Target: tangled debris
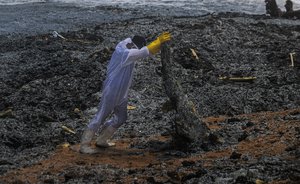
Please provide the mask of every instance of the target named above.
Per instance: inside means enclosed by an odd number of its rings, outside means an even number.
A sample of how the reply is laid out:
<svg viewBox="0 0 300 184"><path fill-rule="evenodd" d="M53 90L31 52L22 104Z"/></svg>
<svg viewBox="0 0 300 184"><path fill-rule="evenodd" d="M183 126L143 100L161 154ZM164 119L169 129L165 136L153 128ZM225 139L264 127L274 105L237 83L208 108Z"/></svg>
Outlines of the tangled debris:
<svg viewBox="0 0 300 184"><path fill-rule="evenodd" d="M88 182L153 183L193 183L197 182L212 183L256 183L260 181L274 183L290 183L299 181L299 170L300 72L298 59L300 52L300 23L281 20L280 25L267 17L231 14L222 14L197 17L143 18L126 22L117 22L71 32L59 32L65 39L56 38L51 34L14 38L1 36L0 43L1 70L0 75L0 124L1 140L0 181L7 183L84 183ZM171 45L174 63L174 78L180 82L184 92L195 105L208 126L213 132L210 136L208 142L186 150L175 147L170 140L173 129L174 111L163 112L162 108L168 99L162 83L160 58L147 59L137 63L134 83L130 91L130 105L137 108L129 111L128 123L116 133L117 147L94 156L80 155L61 145L78 144L81 133L95 111L101 95L101 85L105 77L106 65L117 42L127 37L133 32L146 35L148 40L152 40L160 31L169 30L174 37ZM257 77L250 83L219 80L222 76L233 77ZM294 68L290 66L290 53L296 53ZM198 63L192 55L191 48L197 53ZM62 126L72 129L76 134L65 131ZM203 65L202 61L210 64Z"/></svg>

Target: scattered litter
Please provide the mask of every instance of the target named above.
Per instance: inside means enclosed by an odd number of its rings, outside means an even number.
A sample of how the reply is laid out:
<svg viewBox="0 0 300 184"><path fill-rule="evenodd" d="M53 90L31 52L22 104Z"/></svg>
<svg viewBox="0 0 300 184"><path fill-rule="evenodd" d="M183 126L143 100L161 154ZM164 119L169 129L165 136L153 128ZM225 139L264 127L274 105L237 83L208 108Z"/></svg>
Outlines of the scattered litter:
<svg viewBox="0 0 300 184"><path fill-rule="evenodd" d="M63 148L67 148L71 146L70 145L69 143L66 143L62 144L62 146Z"/></svg>
<svg viewBox="0 0 300 184"><path fill-rule="evenodd" d="M63 127L61 128L67 132L74 134L76 134L75 131L74 131L69 128L65 126L61 126Z"/></svg>
<svg viewBox="0 0 300 184"><path fill-rule="evenodd" d="M0 118L4 118L11 117L13 116L13 112L12 109L8 109L8 110L1 112L0 113Z"/></svg>
<svg viewBox="0 0 300 184"><path fill-rule="evenodd" d="M54 35L52 36L56 38L59 37L65 40L67 38L65 38L57 32L55 31L54 30L52 34Z"/></svg>
<svg viewBox="0 0 300 184"><path fill-rule="evenodd" d="M78 108L75 108L74 111L76 113L80 113L82 111Z"/></svg>
<svg viewBox="0 0 300 184"><path fill-rule="evenodd" d="M258 184L265 184L265 182L259 179L257 179L255 183Z"/></svg>
<svg viewBox="0 0 300 184"><path fill-rule="evenodd" d="M292 53L290 53L291 66L290 64L290 66L294 67L294 56L297 54L294 52Z"/></svg>
<svg viewBox="0 0 300 184"><path fill-rule="evenodd" d="M192 53L193 57L195 57L196 60L199 60L199 58L195 50L194 49L190 49Z"/></svg>
<svg viewBox="0 0 300 184"><path fill-rule="evenodd" d="M219 77L220 80L225 80L237 82L251 82L257 78L255 77Z"/></svg>
<svg viewBox="0 0 300 184"><path fill-rule="evenodd" d="M136 107L128 105L127 108L128 110L132 110L136 109Z"/></svg>

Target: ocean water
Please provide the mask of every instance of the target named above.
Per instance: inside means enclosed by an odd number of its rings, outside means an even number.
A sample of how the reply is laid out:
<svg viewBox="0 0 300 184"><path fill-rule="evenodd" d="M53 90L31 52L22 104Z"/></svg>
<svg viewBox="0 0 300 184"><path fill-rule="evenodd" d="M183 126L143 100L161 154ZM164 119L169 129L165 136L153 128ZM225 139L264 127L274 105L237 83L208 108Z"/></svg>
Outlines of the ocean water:
<svg viewBox="0 0 300 184"><path fill-rule="evenodd" d="M42 2L46 2L46 0L0 0L0 5L9 5L22 4L27 3Z"/></svg>
<svg viewBox="0 0 300 184"><path fill-rule="evenodd" d="M201 11L204 13L213 12L228 11L243 12L253 14L261 14L265 13L265 0L0 0L0 5L11 5L29 3L34 3L38 2L43 3L51 2L60 3L69 3L76 6L84 6L90 7L104 5L110 5L124 7L135 7L148 6L172 8L180 8L184 10L193 11ZM285 11L284 5L286 0L277 0L278 7ZM294 9L300 9L300 0L293 0L294 4Z"/></svg>

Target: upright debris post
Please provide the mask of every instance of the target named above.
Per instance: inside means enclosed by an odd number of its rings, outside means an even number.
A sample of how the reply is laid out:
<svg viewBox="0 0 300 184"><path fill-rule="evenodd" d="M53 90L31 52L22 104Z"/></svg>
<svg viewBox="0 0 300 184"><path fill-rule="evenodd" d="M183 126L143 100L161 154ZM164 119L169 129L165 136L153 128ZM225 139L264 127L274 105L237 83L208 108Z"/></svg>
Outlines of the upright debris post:
<svg viewBox="0 0 300 184"><path fill-rule="evenodd" d="M163 81L166 92L173 106L176 111L175 128L175 132L174 137L177 140L182 140L182 144L183 143L189 144L197 142L202 142L208 133L208 128L204 122L201 119L199 115L193 102L189 100L186 94L184 93L182 88L178 81L173 77L172 68L173 68L172 64L172 60L170 48L169 43L166 43L162 45L161 53L162 71Z"/></svg>

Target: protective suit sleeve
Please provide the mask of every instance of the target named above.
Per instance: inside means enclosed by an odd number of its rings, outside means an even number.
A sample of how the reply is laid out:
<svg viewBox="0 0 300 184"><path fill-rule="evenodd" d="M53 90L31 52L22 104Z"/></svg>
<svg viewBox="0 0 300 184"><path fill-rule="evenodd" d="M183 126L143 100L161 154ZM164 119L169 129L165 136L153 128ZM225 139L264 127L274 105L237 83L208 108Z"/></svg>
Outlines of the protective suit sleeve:
<svg viewBox="0 0 300 184"><path fill-rule="evenodd" d="M148 49L146 46L140 49L129 49L129 52L127 58L123 64L125 65L130 64L133 62L134 62L140 59L146 58L150 54Z"/></svg>

